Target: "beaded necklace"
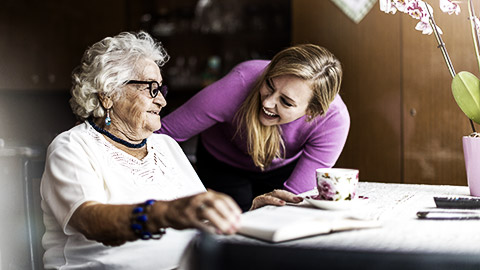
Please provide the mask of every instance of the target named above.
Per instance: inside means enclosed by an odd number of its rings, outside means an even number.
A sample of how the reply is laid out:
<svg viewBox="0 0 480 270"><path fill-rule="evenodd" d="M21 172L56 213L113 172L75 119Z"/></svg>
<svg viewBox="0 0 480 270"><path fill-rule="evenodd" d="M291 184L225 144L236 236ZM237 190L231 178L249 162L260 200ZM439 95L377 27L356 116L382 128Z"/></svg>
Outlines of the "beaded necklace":
<svg viewBox="0 0 480 270"><path fill-rule="evenodd" d="M147 139L146 138L142 140L143 141L137 144L133 144L117 137L109 132L99 127L90 119L88 119L89 124L98 132L105 135L114 141L123 145L130 148L139 148L143 147L146 143Z"/></svg>

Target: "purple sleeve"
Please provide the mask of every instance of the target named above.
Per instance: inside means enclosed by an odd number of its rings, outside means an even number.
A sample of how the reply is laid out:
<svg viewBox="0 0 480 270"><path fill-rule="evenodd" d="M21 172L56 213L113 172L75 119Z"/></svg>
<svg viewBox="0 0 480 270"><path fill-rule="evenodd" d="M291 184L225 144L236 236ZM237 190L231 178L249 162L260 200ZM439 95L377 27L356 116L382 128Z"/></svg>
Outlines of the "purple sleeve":
<svg viewBox="0 0 480 270"><path fill-rule="evenodd" d="M184 141L196 135L212 126L218 122L223 122L229 120L235 113L236 106L231 102L232 98L240 93L235 93L234 89L244 88L245 86L240 73L234 70L223 78L207 87L198 93L180 107L162 119L162 125L160 130L155 132L169 135L177 141Z"/></svg>
<svg viewBox="0 0 480 270"><path fill-rule="evenodd" d="M284 184L285 189L297 194L310 190L316 187L315 170L318 168L331 167L334 165L341 153L346 141L350 124L350 119L347 108L341 99L338 96L337 99L331 106L329 111L326 115L312 132L304 147L303 151L294 170L289 178Z"/></svg>
<svg viewBox="0 0 480 270"><path fill-rule="evenodd" d="M161 129L155 132L169 135L177 141L185 141L207 129L219 122L224 122L231 121L240 105L244 100L250 89L251 85L269 62L268 61L254 60L242 63L238 65L229 73L221 79L205 88L194 96L179 108L169 114L161 120L162 124Z"/></svg>

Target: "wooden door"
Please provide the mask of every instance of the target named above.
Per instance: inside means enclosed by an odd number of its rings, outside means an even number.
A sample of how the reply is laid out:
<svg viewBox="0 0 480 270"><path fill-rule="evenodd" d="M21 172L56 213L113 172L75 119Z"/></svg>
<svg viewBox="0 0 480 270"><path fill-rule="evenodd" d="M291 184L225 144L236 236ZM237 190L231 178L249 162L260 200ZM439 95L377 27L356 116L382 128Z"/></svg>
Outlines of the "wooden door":
<svg viewBox="0 0 480 270"><path fill-rule="evenodd" d="M300 0L293 0L293 19L292 26L294 43L314 43L325 47L337 56L342 63L344 71L344 77L341 95L348 107L351 119L351 126L349 136L344 150L335 167L347 167L360 169L360 178L375 181L400 182L402 178L402 125L401 118L402 114L401 97L401 22L399 16L388 17L378 12L371 12L360 24L356 24L348 18L330 1Z"/></svg>
<svg viewBox="0 0 480 270"><path fill-rule="evenodd" d="M413 183L442 184L467 185L461 139L463 135L468 135L471 131L468 119L458 107L451 92L451 77L434 36L423 35L414 29L417 21L402 14L397 14L393 16L402 16L402 37L403 108L404 160L404 183ZM440 11L437 2L432 1L436 22L443 31L442 37L449 53L451 59L457 71L466 70L477 73L476 63L470 30L466 5L462 5L462 12L458 16L445 14Z"/></svg>
<svg viewBox="0 0 480 270"><path fill-rule="evenodd" d="M417 21L404 14L398 13L394 15L381 12L377 3L369 14L358 24L353 23L331 1L293 0L293 43L310 42L325 46L335 54L344 65L344 80L342 90L342 95L349 109L351 117L351 129L347 143L336 167L351 167L360 169L361 179L370 181L465 185L466 180L461 137L472 132L468 120L456 104L450 90L451 79L434 36L423 35L414 29ZM466 5L462 4L462 12L459 16L445 14L440 11L437 1L432 1L436 20L444 33L443 38L457 71L467 70L478 74L467 17L468 13Z"/></svg>

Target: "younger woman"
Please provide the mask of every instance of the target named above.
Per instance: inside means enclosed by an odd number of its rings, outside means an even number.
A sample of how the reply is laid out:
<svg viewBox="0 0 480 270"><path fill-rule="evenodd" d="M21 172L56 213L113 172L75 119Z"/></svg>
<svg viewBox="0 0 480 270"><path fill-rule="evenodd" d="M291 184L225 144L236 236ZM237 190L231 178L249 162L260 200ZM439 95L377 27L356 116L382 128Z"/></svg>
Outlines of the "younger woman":
<svg viewBox="0 0 480 270"><path fill-rule="evenodd" d="M270 61L254 60L241 63L223 78L202 90L183 105L162 120L162 128L156 132L167 134L179 141L184 141L200 133L197 154L197 172L206 187L231 195L244 211L248 209L254 197L275 189L284 189L296 193L304 192L315 187L315 168L332 167L338 159L346 140L350 121L347 109L339 95L342 76L341 64L331 52L317 45L306 44L290 47L280 52Z"/></svg>

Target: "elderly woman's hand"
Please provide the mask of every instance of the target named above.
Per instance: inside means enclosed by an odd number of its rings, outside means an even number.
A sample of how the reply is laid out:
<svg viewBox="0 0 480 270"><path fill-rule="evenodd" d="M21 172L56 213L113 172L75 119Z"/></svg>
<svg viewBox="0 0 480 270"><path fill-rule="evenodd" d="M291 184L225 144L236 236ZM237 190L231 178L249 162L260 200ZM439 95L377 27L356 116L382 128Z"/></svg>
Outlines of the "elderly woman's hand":
<svg viewBox="0 0 480 270"><path fill-rule="evenodd" d="M258 196L253 200L252 205L250 209L250 211L261 207L267 205L276 205L280 206L284 205L288 202L294 203L298 203L303 201L303 198L292 193L288 191L276 189L271 192Z"/></svg>
<svg viewBox="0 0 480 270"><path fill-rule="evenodd" d="M232 234L236 233L240 225L240 219L241 211L237 204L229 196L209 190L210 191L189 197L182 198L168 202L164 217L169 226L178 229L190 228L194 227L209 231L214 231L220 234Z"/></svg>

